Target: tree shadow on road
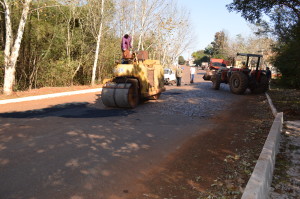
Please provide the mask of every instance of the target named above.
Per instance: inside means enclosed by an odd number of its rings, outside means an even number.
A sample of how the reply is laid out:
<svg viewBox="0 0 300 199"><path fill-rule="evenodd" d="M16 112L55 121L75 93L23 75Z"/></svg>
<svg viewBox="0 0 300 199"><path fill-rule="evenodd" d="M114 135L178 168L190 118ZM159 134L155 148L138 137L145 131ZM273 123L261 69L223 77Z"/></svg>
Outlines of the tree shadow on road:
<svg viewBox="0 0 300 199"><path fill-rule="evenodd" d="M0 113L0 118L39 118L53 116L68 118L95 118L110 117L127 116L135 112L135 111L128 109L117 109L109 108L99 109L94 107L88 106L91 104L84 102L80 103L76 103L60 104L46 108L19 112Z"/></svg>

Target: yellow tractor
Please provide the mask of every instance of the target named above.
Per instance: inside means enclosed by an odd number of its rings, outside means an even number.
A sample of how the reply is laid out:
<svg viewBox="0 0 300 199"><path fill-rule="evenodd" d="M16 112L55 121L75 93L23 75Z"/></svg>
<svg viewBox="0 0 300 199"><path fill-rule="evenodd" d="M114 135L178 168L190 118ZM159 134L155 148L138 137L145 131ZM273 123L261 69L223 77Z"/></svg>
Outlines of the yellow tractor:
<svg viewBox="0 0 300 199"><path fill-rule="evenodd" d="M123 59L123 64L117 64L114 70L113 74L113 78L107 80L103 87L101 98L104 105L109 107L130 108L134 108L138 105L140 101L145 100L157 100L162 92L165 91L164 83L164 79L163 68L160 64L159 60L153 60L147 59L148 55L146 51L142 51L133 55L133 58Z"/></svg>

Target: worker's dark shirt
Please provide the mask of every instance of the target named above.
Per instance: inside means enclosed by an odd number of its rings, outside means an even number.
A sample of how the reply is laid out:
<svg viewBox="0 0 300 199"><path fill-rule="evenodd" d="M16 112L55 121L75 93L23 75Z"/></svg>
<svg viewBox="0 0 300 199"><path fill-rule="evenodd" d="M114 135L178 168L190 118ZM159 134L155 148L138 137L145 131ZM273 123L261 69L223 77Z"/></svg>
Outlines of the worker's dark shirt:
<svg viewBox="0 0 300 199"><path fill-rule="evenodd" d="M270 70L266 70L266 75L268 79L271 79L271 71Z"/></svg>

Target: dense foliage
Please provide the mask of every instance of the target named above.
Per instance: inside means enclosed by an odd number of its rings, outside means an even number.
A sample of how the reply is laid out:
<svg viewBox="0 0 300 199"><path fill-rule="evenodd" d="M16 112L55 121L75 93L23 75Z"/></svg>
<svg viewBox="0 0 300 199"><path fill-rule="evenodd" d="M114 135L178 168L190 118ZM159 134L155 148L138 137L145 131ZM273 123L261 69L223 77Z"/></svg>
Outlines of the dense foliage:
<svg viewBox="0 0 300 199"><path fill-rule="evenodd" d="M105 0L105 7L103 16L100 11L102 7L100 0L45 0L37 1L31 1L30 10L26 23L19 53L14 81L14 90L23 90L51 86L65 86L90 84L95 56L97 39L100 34L100 23L103 24L101 35L100 49L97 67L96 82L101 83L103 79L111 77L113 68L116 61L121 59L120 40L125 33L130 33L134 41L133 50L147 50L151 59L158 59L165 65L176 62L178 57L188 46L190 41L189 34L190 23L187 14L180 11L172 0L165 1L161 0L140 1L130 0ZM5 8L2 0L0 0L0 88L3 87L5 69L4 56L4 51L6 39L6 33ZM23 6L23 0L6 1L10 4L13 37L16 37ZM175 41L173 37L181 39Z"/></svg>
<svg viewBox="0 0 300 199"><path fill-rule="evenodd" d="M224 31L220 31L220 32L215 33L215 38L213 42L211 42L212 48L210 49L210 53L213 57L218 58L226 59L227 58L226 53L226 49L228 49L228 40L226 35Z"/></svg>
<svg viewBox="0 0 300 199"><path fill-rule="evenodd" d="M202 62L209 62L209 57L208 55L204 53L204 50L200 50L192 53L192 57L194 58L194 64L198 65L196 66L201 66Z"/></svg>
<svg viewBox="0 0 300 199"><path fill-rule="evenodd" d="M300 88L300 82L299 78L300 74L300 61L299 57L300 53L300 27L298 24L293 30L292 34L294 34L294 36L288 41L283 43L274 50L278 53L274 61L274 65L277 66L283 75L280 81L283 86L295 88Z"/></svg>
<svg viewBox="0 0 300 199"><path fill-rule="evenodd" d="M95 48L95 38L92 31L92 24L87 20L86 16L89 12L89 5L79 7L69 4L62 4L58 5L56 1L45 1L45 5L41 6L38 2L34 1L31 6L31 11L27 21L16 68L15 87L16 90L23 90L27 89L51 86L69 86L73 84L88 84L90 79ZM119 45L119 38L115 35L108 32L103 35L102 50L100 59L101 63L99 67L99 80L109 74L113 65L113 60L116 55ZM14 26L13 29L16 32L22 6L12 6L12 18ZM3 76L4 68L1 68L0 77L1 85L3 82ZM3 11L0 20L0 24L5 24L4 21ZM0 33L2 38L5 38L4 31ZM0 55L0 63L3 63L3 59ZM110 48L110 54L106 53ZM2 56L4 48L0 53ZM0 41L4 42L4 39Z"/></svg>

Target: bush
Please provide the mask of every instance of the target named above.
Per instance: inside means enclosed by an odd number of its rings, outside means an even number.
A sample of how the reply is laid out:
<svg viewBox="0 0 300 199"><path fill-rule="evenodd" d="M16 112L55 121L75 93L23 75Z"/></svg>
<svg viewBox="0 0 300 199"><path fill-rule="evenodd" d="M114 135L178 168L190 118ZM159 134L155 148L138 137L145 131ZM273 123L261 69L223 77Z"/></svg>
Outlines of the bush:
<svg viewBox="0 0 300 199"><path fill-rule="evenodd" d="M287 42L286 42L278 48L276 49L277 55L275 58L274 62L274 66L278 68L282 74L282 77L280 82L285 86L291 88L295 88L299 89L300 87L300 83L299 79L300 73L300 57L299 59L300 51L300 24L297 24L299 25L295 27L293 36L291 40Z"/></svg>

